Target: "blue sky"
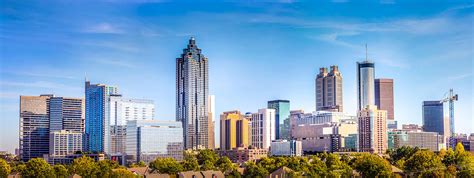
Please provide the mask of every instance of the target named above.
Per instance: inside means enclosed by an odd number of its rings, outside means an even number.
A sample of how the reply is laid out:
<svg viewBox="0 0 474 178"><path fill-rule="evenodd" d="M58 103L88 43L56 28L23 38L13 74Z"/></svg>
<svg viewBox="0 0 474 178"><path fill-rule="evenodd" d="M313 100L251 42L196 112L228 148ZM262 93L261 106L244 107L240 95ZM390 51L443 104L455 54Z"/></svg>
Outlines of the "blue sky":
<svg viewBox="0 0 474 178"><path fill-rule="evenodd" d="M411 2L385 1L370 3L357 3L341 1L314 4L310 3L287 1L279 3L205 3L181 2L177 3L129 2L36 2L1 1L0 9L0 140L0 150L13 151L18 145L19 95L37 95L49 92L59 96L83 97L85 75L94 83L103 83L117 86L125 97L153 99L156 106L156 120L175 120L175 58L180 55L190 36L195 36L198 46L210 60L210 92L216 96L216 113L240 108L241 112L255 112L260 108L266 107L266 101L274 99L290 99L292 109L303 109L308 112L314 111L314 78L320 67L339 66L344 78L344 103L345 113L356 114L355 63L365 58L365 44L368 43L368 57L376 63L376 78L393 78L395 82L395 119L402 123L421 123L421 103L425 100L439 100L452 87L461 99L455 103L456 131L466 133L474 132L473 106L474 100L473 77L474 5L471 1L451 3L437 2Z"/></svg>

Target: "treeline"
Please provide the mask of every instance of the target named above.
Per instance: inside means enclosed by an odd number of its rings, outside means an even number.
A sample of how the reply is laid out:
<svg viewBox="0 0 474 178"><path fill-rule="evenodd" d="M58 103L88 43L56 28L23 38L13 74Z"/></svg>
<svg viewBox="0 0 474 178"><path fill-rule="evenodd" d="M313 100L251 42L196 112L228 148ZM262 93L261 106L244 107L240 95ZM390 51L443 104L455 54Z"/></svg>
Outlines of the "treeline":
<svg viewBox="0 0 474 178"><path fill-rule="evenodd" d="M238 170L238 166L230 161L228 157L219 157L213 150L204 150L185 153L183 161L177 161L171 158L159 158L153 161L148 165L151 172L174 175L180 172L187 171L204 171L211 170L222 171L228 177L264 177L282 167L287 167L292 170L288 173L293 177L349 177L357 173L364 177L390 177L397 176L393 171L392 165L402 170L407 176L414 177L474 177L474 156L465 150L462 145L458 144L455 149L442 150L436 153L431 151L408 147L404 147L394 150L389 150L386 155L382 157L377 155L365 153L338 154L328 153L319 153L315 155L300 157L267 157L255 162L249 161L242 165L244 169L243 176ZM57 165L51 166L42 159L33 159L25 163L8 163L0 158L0 177L5 177L12 172L18 172L25 177L67 177L73 174L77 174L83 177L137 177L125 168L112 161L106 160L96 162L91 158L85 156L75 159L71 165ZM142 161L141 163L129 165L129 167L146 166Z"/></svg>

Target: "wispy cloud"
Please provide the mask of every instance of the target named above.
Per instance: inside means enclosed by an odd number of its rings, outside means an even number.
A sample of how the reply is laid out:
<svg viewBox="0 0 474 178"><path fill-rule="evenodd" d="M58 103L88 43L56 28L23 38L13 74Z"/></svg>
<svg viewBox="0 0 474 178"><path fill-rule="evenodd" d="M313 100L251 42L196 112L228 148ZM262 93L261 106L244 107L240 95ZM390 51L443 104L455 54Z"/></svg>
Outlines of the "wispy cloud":
<svg viewBox="0 0 474 178"><path fill-rule="evenodd" d="M2 86L13 87L32 87L37 88L56 89L62 89L75 90L79 90L82 88L78 87L74 87L60 83L56 83L47 81L43 81L25 82L20 82L4 81L0 81L0 85Z"/></svg>
<svg viewBox="0 0 474 178"><path fill-rule="evenodd" d="M128 60L118 59L100 58L102 59L96 59L92 60L94 61L101 64L117 66L118 67L135 68L139 67L134 63Z"/></svg>
<svg viewBox="0 0 474 178"><path fill-rule="evenodd" d="M465 73L467 74L462 74L448 77L447 79L450 80L461 80L463 79L472 77L472 73Z"/></svg>
<svg viewBox="0 0 474 178"><path fill-rule="evenodd" d="M31 72L15 71L2 71L2 73L17 75L22 76L32 77L49 78L69 79L71 80L80 79L75 77L67 75L56 75L40 73Z"/></svg>
<svg viewBox="0 0 474 178"><path fill-rule="evenodd" d="M102 23L95 24L85 27L82 32L87 33L91 33L108 34L123 34L125 30L121 29L115 25L108 23L104 22Z"/></svg>

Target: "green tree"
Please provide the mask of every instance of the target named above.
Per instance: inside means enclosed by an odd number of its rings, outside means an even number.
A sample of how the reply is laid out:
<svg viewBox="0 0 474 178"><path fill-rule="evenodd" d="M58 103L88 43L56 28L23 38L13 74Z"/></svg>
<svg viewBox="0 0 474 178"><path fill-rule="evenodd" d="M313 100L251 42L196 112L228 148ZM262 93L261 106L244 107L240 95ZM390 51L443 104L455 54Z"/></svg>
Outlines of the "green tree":
<svg viewBox="0 0 474 178"><path fill-rule="evenodd" d="M185 171L199 171L199 164L197 160L194 156L185 156L185 159L181 162L182 166Z"/></svg>
<svg viewBox="0 0 474 178"><path fill-rule="evenodd" d="M404 170L410 174L415 176L417 177L421 176L422 177L443 177L445 168L441 161L441 159L436 155L432 152L427 150L422 150L417 152L406 161L404 167L405 165Z"/></svg>
<svg viewBox="0 0 474 178"><path fill-rule="evenodd" d="M120 168L115 170L114 170L111 175L112 178L131 178L138 177L130 171L124 168Z"/></svg>
<svg viewBox="0 0 474 178"><path fill-rule="evenodd" d="M244 164L245 168L244 177L249 178L263 178L270 174L269 173L266 169L256 164L252 161L249 161Z"/></svg>
<svg viewBox="0 0 474 178"><path fill-rule="evenodd" d="M76 158L70 166L69 170L71 174L77 174L83 177L94 177L98 174L99 170L100 172L98 164L91 158L86 156L83 156L79 158Z"/></svg>
<svg viewBox="0 0 474 178"><path fill-rule="evenodd" d="M352 174L352 168L346 163L340 160L338 155L334 154L330 153L332 154L327 154L327 156L325 162L326 166L328 169L328 176L331 177L339 177L343 176L344 177L351 176Z"/></svg>
<svg viewBox="0 0 474 178"><path fill-rule="evenodd" d="M146 167L146 165L144 161L139 161L137 165L139 167Z"/></svg>
<svg viewBox="0 0 474 178"><path fill-rule="evenodd" d="M118 168L119 166L117 162L109 160L102 160L97 163L97 164L100 171L97 172L97 177L109 177L111 176L113 171L111 170Z"/></svg>
<svg viewBox="0 0 474 178"><path fill-rule="evenodd" d="M311 157L309 167L307 173L310 177L324 177L327 175L327 171L328 171L325 163L318 157L314 156L315 157Z"/></svg>
<svg viewBox="0 0 474 178"><path fill-rule="evenodd" d="M31 177L40 178L45 178L54 177L54 172L52 168L44 159L40 158L32 158L34 159L30 159L26 164L26 168L22 173L21 171L22 177L27 177L27 178Z"/></svg>
<svg viewBox="0 0 474 178"><path fill-rule="evenodd" d="M175 159L171 158L158 158L156 159L150 163L149 167L150 167L152 171L157 171L160 173L165 174L169 174L174 175L184 170L181 164L178 163Z"/></svg>
<svg viewBox="0 0 474 178"><path fill-rule="evenodd" d="M0 159L0 178L6 178L11 172L11 168L9 164L3 159Z"/></svg>
<svg viewBox="0 0 474 178"><path fill-rule="evenodd" d="M210 170L214 170L217 168L213 165L215 164L210 160L205 160L201 166L201 167L200 169L204 171Z"/></svg>
<svg viewBox="0 0 474 178"><path fill-rule="evenodd" d="M214 166L218 159L218 155L213 150L207 149L203 149L205 150L200 150L198 154L197 153L197 158L199 165L201 165L204 171L205 170L211 170L215 168L215 166Z"/></svg>
<svg viewBox="0 0 474 178"><path fill-rule="evenodd" d="M463 156L459 158L458 163L458 167L457 165L458 171L457 176L462 177L474 177L474 157L473 155L466 152L467 153Z"/></svg>
<svg viewBox="0 0 474 178"><path fill-rule="evenodd" d="M16 172L21 173L25 171L26 170L26 166L25 163L21 162L18 162L20 163L13 165L15 166L10 166L12 167L12 171L10 172Z"/></svg>
<svg viewBox="0 0 474 178"><path fill-rule="evenodd" d="M57 164L53 166L54 173L56 178L67 178L69 176L67 168L63 165Z"/></svg>
<svg viewBox="0 0 474 178"><path fill-rule="evenodd" d="M236 167L228 157L224 156L218 159L216 163L216 167L221 171L227 174L233 171Z"/></svg>
<svg viewBox="0 0 474 178"><path fill-rule="evenodd" d="M357 157L354 163L354 167L357 171L361 173L362 176L367 177L379 177L377 176L387 177L391 175L391 166L389 162L382 158L376 155L365 153L360 156Z"/></svg>

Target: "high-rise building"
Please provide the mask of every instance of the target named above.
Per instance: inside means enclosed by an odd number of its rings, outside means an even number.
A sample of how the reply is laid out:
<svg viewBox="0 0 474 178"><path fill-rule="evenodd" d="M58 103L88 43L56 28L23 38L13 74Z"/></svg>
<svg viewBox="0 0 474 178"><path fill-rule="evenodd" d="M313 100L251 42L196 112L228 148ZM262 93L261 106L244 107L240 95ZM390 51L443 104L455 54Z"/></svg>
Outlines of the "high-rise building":
<svg viewBox="0 0 474 178"><path fill-rule="evenodd" d="M209 148L209 138L208 97L209 93L208 72L208 59L201 53L201 49L197 48L195 38L191 37L187 46L183 51L180 57L176 59L176 120L183 123L184 149L194 149Z"/></svg>
<svg viewBox="0 0 474 178"><path fill-rule="evenodd" d="M170 157L179 160L183 160L183 134L181 122L171 121L149 120L127 120L126 139L126 150L127 160L130 162L135 162L144 161L145 163L149 163L159 157Z"/></svg>
<svg viewBox="0 0 474 178"><path fill-rule="evenodd" d="M290 101L288 100L274 100L272 101L268 101L268 106L267 108L271 109L275 109L275 114L276 112L275 119L275 125L276 123L275 129L275 133L276 139L289 139L289 126L290 106Z"/></svg>
<svg viewBox="0 0 474 178"><path fill-rule="evenodd" d="M375 79L375 105L377 105L379 110L386 110L387 112L387 120L393 121L394 119L394 84L393 79Z"/></svg>
<svg viewBox="0 0 474 178"><path fill-rule="evenodd" d="M215 111L215 96L213 95L209 95L209 100L208 98L209 103L208 110L208 120L209 140L209 149L214 149L215 147L215 115L214 117Z"/></svg>
<svg viewBox="0 0 474 178"><path fill-rule="evenodd" d="M64 130L61 130L57 131L53 131L49 133L50 138L49 153L49 157L64 157L70 154L74 154L77 151L82 151L83 147L83 133L81 132L77 132Z"/></svg>
<svg viewBox="0 0 474 178"><path fill-rule="evenodd" d="M84 100L80 98L55 97L54 97L51 96L48 109L49 110L50 124L50 132L58 131L63 130L70 131L78 133L84 133L85 116L84 109Z"/></svg>
<svg viewBox="0 0 474 178"><path fill-rule="evenodd" d="M275 110L273 109L269 109L263 108L265 109L260 109L259 108L258 113L254 113L252 114L251 123L251 138L252 146L259 148L268 149L270 146L272 140L276 140L276 136L275 129L276 125L275 120Z"/></svg>
<svg viewBox="0 0 474 178"><path fill-rule="evenodd" d="M449 115L448 109L445 109L444 103L443 103L439 101L425 101L424 100L422 109L423 127L423 131L430 132L436 132L448 138L450 137Z"/></svg>
<svg viewBox="0 0 474 178"><path fill-rule="evenodd" d="M343 112L343 103L342 76L338 69L338 66L331 66L329 74L327 68L320 68L320 72L316 77L315 82L316 90L315 88L316 98L316 111L324 111L322 110L331 111Z"/></svg>
<svg viewBox="0 0 474 178"><path fill-rule="evenodd" d="M384 154L386 151L388 146L387 143L387 126L386 122L387 118L387 111L383 110L378 110L376 105L368 105L363 109L358 112L358 130L359 138L358 136L359 144L359 151L364 152L369 152L379 154Z"/></svg>
<svg viewBox="0 0 474 178"><path fill-rule="evenodd" d="M229 111L221 114L220 119L221 124L220 147L221 150L228 150L239 147L249 147L249 139L248 135L249 127L248 129L249 123L248 119L243 116L239 111Z"/></svg>
<svg viewBox="0 0 474 178"><path fill-rule="evenodd" d="M43 157L43 155L49 153L49 115L48 111L49 99L54 95L42 95L38 96L20 96L19 140L19 144L20 160L26 162L33 158Z"/></svg>
<svg viewBox="0 0 474 178"><path fill-rule="evenodd" d="M357 62L357 87L358 107L358 111L362 110L368 105L375 105L375 85L374 87L375 72L374 63L366 60L366 61L361 62Z"/></svg>
<svg viewBox="0 0 474 178"><path fill-rule="evenodd" d="M109 105L107 101L110 95L118 94L118 89L115 87L109 86L102 84L90 84L90 81L86 81L85 84L85 124L85 135L84 148L86 151L103 152L106 150L109 150L110 146L105 139L110 137L109 114L107 111L109 111Z"/></svg>
<svg viewBox="0 0 474 178"><path fill-rule="evenodd" d="M110 127L110 132L109 137L105 139L106 143L105 145L110 145L109 150L105 150L106 153L115 154L121 154L125 153L126 127L127 121L134 120L150 120L154 119L154 104L152 100L138 99L132 99L124 98L120 95L115 94L109 96L108 102L109 108L108 112Z"/></svg>

